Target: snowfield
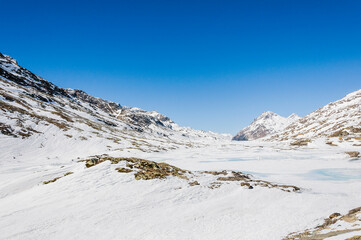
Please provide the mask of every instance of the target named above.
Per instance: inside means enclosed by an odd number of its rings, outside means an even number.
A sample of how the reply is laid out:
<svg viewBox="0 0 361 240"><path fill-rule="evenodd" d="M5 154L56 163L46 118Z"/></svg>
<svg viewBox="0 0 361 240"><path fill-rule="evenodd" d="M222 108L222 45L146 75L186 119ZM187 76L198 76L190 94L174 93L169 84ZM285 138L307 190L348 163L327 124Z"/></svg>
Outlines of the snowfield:
<svg viewBox="0 0 361 240"><path fill-rule="evenodd" d="M188 149L184 148L163 152L144 152L132 149L124 152L105 151L100 144L88 145L72 145L77 150L70 152L66 143L64 147L59 146L51 152L46 151L47 147L32 149L17 143L18 139L1 136L1 150L0 191L0 226L2 230L1 239L281 239L291 233L314 227L322 223L324 218L334 212L346 213L350 209L360 206L361 187L361 165L359 160L352 160L344 152L357 148L345 143L340 147L327 146L321 140L302 148L294 148L285 143L265 143L260 141L212 143L204 147ZM200 185L190 186L186 180L172 177L162 180L135 180L133 173L119 173L114 169L120 166L107 161L87 169L84 163L76 160L87 158L89 152L96 154L106 153L112 156L137 157L171 164L181 168L193 171L216 170L234 170L252 174L256 178L273 182L296 185L302 189L300 193L282 191L278 189L257 187L250 189L242 187L236 182L230 182L213 189L209 188L209 180L206 176L199 179ZM70 171L74 173L49 184L42 184L43 181L52 179ZM22 156L13 157L16 151L20 151ZM4 150L10 148L16 148L12 153Z"/></svg>

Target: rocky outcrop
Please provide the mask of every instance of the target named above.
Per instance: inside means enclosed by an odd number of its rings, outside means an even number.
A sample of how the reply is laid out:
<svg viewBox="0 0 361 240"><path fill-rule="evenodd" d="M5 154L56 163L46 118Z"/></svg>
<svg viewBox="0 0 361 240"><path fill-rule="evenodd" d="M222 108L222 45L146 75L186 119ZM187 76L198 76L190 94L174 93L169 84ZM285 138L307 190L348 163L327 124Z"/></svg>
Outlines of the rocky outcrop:
<svg viewBox="0 0 361 240"><path fill-rule="evenodd" d="M81 90L77 89L65 89L66 92L75 99L79 100L82 102L87 103L95 109L100 109L107 113L114 114L123 107L120 104L109 101L104 100L100 98L94 97Z"/></svg>
<svg viewBox="0 0 361 240"><path fill-rule="evenodd" d="M169 177L176 177L188 181L189 186L204 186L204 185L200 183L203 177L209 175L213 175L214 181L205 187L213 189L221 187L223 184L227 184L230 182L238 183L241 187L245 187L248 189L254 189L255 187L272 188L287 192L300 192L301 188L291 185L284 185L273 183L267 181L255 179L249 174L245 174L241 172L233 171L199 171L193 172L179 168L169 164L161 162L157 162L136 158L118 158L106 156L96 156L85 161L85 166L88 168L92 167L106 161L109 161L113 164L125 163L125 167L119 167L114 169L120 173L133 173L135 180L142 180L165 179Z"/></svg>
<svg viewBox="0 0 361 240"><path fill-rule="evenodd" d="M360 156L360 152L356 151L352 151L350 152L346 152L346 154L348 154L350 158L358 158Z"/></svg>
<svg viewBox="0 0 361 240"><path fill-rule="evenodd" d="M312 141L309 139L301 139L297 140L293 142L290 143L291 146L306 146Z"/></svg>

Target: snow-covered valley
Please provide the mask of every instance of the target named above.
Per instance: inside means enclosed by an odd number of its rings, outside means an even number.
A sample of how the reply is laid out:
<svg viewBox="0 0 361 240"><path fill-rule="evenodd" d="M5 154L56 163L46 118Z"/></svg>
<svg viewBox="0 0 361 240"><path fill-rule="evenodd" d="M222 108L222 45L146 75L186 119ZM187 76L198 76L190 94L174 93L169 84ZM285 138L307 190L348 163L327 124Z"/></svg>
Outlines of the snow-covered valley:
<svg viewBox="0 0 361 240"><path fill-rule="evenodd" d="M0 53L0 219L1 239L193 239L243 239L247 240L316 239L344 239L358 234L361 229L361 187L361 160L359 156L361 144L360 113L361 89L302 118L283 122L278 121L279 116L258 118L265 127L277 127L277 131L267 131L275 134L262 139L247 141L232 141L230 135L202 131L180 126L167 117L155 111L150 112L93 97L80 90L60 88L19 66L15 60ZM250 132L257 133L258 125Z"/></svg>
<svg viewBox="0 0 361 240"><path fill-rule="evenodd" d="M252 189L242 186L236 181L225 181L218 187L213 188L214 176L198 176L199 185L191 186L188 181L174 177L164 179L136 180L133 173L119 173L115 169L123 164L111 164L109 160L90 168L86 168L84 162L79 161L86 157L88 152L85 146L79 152L63 154L63 149L58 149L53 160L47 152L21 151L26 158L15 162L11 153L2 150L0 174L1 186L0 210L2 235L2 239L77 239L81 238L94 239L265 239L282 239L291 233L314 227L323 223L324 219L334 212L345 213L349 210L360 206L361 185L361 161L349 158L345 151L356 150L351 146L334 147L316 143L301 149L289 147L288 144L253 142L224 142L191 149L182 148L163 152L144 152L137 150L103 152L115 157L136 157L170 164L194 172L232 170L251 174L256 178L279 184L291 184L301 188L301 192L286 192L279 189L256 186ZM5 148L14 145L10 139L2 138L1 146ZM43 184L44 181L60 177L69 172L74 173L49 184ZM353 228L360 227L359 222L355 222ZM24 146L18 145L19 151Z"/></svg>

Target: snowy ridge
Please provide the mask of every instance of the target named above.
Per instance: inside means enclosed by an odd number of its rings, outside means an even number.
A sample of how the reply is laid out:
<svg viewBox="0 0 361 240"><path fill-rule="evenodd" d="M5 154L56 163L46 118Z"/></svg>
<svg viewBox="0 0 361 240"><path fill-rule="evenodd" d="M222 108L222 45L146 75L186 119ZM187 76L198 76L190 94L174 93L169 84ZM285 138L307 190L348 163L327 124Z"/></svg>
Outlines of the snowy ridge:
<svg viewBox="0 0 361 240"><path fill-rule="evenodd" d="M180 146L196 144L204 144L209 141L214 141L230 139L230 136L183 127L179 126L167 117L155 111L150 112L137 108L123 106L117 103L94 97L81 90L65 89L59 87L36 75L17 64L16 60L0 53L0 109L2 113L0 117L0 127L1 137L17 138L17 142L25 143L27 138L32 144L34 139L43 139L42 146L48 145L49 139L56 139L60 146L71 143L75 146L84 142L95 142L99 140L104 141L103 148L107 146L114 149L119 148L127 148L131 146L142 151L158 151L166 149L172 149Z"/></svg>
<svg viewBox="0 0 361 240"><path fill-rule="evenodd" d="M361 134L361 89L347 95L343 98L334 102L332 102L322 107L288 126L285 130L275 136L276 140L283 140L295 138L307 138L330 137L335 137L358 138Z"/></svg>
<svg viewBox="0 0 361 240"><path fill-rule="evenodd" d="M254 120L251 124L240 131L237 135L233 137L233 140L243 141L244 140L252 140L264 137L268 135L276 133L283 130L289 125L300 118L299 116L293 113L288 117L286 118L279 115L270 111L266 111Z"/></svg>

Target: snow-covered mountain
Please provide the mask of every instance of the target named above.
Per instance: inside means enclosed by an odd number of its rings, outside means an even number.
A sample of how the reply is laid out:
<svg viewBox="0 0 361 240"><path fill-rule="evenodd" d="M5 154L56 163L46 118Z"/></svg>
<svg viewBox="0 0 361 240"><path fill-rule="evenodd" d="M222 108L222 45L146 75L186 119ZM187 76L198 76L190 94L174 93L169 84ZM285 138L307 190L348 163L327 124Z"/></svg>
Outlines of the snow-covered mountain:
<svg viewBox="0 0 361 240"><path fill-rule="evenodd" d="M335 137L356 138L356 139L361 137L361 89L351 93L339 100L328 104L322 107L302 118L298 121L294 122L273 138L277 140L284 140L296 138L300 138Z"/></svg>
<svg viewBox="0 0 361 240"><path fill-rule="evenodd" d="M133 147L145 151L157 151L166 148L172 148L182 145L188 145L231 138L231 136L202 131L180 126L167 117L155 111L150 112L137 108L123 106L117 103L94 97L80 90L68 89L61 88L23 68L12 58L0 53L0 134L11 138L24 139L33 139L28 143L41 142L42 147L49 144L49 139L55 140L57 144L61 145L77 144L81 142L93 143L102 141L101 147L114 148Z"/></svg>
<svg viewBox="0 0 361 240"><path fill-rule="evenodd" d="M237 135L233 137L233 140L241 141L246 140L252 140L264 137L268 135L276 133L281 131L294 122L301 118L294 113L288 117L283 117L275 113L270 111L266 111L258 117L248 126L242 129Z"/></svg>

